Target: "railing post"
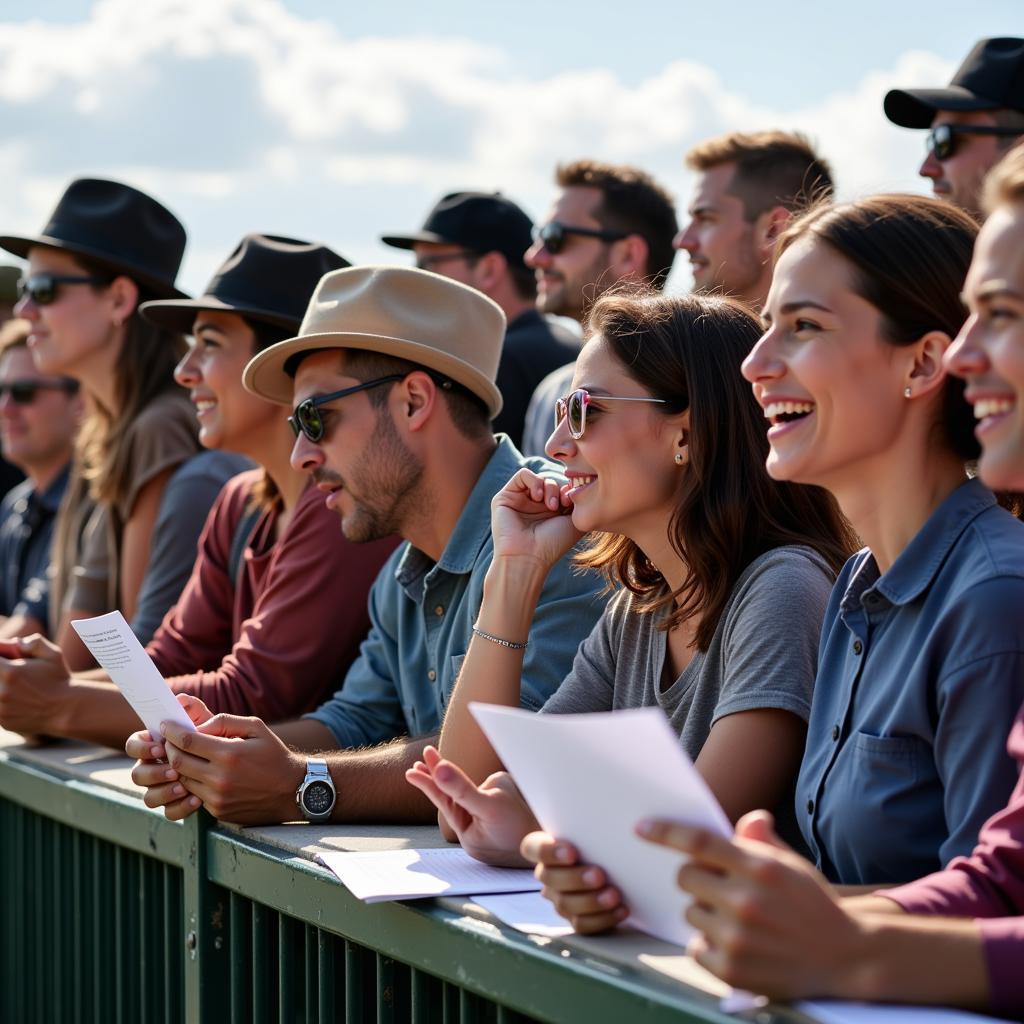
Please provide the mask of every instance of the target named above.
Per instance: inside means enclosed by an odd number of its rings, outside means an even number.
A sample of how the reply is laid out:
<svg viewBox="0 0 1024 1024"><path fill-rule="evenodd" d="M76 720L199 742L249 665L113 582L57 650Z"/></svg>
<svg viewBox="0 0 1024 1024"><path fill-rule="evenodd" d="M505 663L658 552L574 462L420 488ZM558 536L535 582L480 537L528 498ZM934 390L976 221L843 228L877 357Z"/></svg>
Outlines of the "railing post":
<svg viewBox="0 0 1024 1024"><path fill-rule="evenodd" d="M229 916L223 893L210 882L207 867L207 834L215 823L213 818L203 809L183 821L188 834L187 855L183 869L183 932L181 939L184 946L185 1018L188 1024L218 1024L226 1019L229 1007L229 946L227 933Z"/></svg>

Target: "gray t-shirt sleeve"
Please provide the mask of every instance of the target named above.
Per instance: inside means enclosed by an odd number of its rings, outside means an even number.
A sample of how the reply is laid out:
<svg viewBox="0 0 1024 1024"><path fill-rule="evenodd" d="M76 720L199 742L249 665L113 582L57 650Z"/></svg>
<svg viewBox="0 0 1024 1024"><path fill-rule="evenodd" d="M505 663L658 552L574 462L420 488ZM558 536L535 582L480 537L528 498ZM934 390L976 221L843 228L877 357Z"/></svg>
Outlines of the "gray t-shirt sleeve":
<svg viewBox="0 0 1024 1024"><path fill-rule="evenodd" d="M152 537L149 556L131 627L142 644L148 643L168 611L177 601L191 574L196 557L198 540L212 506L225 483L239 472L251 468L251 463L239 456L218 452L203 452L187 461L172 474L164 491Z"/></svg>
<svg viewBox="0 0 1024 1024"><path fill-rule="evenodd" d="M579 646L569 674L541 709L541 713L570 714L613 710L615 687L616 652L620 646L621 618L624 613L622 606L625 592L619 592L610 601L588 635Z"/></svg>
<svg viewBox="0 0 1024 1024"><path fill-rule="evenodd" d="M832 577L824 563L808 549L779 548L757 560L738 585L723 622L722 653L724 665L720 693L710 723L739 711L768 708L787 710L807 721L816 672L819 637L823 615L832 588Z"/></svg>

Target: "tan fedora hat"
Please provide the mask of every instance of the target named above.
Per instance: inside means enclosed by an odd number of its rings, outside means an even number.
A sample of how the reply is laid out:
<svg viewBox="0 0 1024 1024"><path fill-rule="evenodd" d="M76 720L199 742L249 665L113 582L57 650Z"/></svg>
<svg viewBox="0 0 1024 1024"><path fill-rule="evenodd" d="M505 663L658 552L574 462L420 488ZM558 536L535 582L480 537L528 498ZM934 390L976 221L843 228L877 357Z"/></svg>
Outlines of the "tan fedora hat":
<svg viewBox="0 0 1024 1024"><path fill-rule="evenodd" d="M297 337L277 343L255 356L244 369L243 382L248 391L277 404L293 405L293 375L286 371L286 363L297 354L332 348L349 348L377 352L416 363L441 374L466 387L484 402L492 418L502 409L502 398L495 382L507 319L498 305L478 291L446 277L418 269L384 266L360 266L331 272L322 277L312 297Z"/></svg>

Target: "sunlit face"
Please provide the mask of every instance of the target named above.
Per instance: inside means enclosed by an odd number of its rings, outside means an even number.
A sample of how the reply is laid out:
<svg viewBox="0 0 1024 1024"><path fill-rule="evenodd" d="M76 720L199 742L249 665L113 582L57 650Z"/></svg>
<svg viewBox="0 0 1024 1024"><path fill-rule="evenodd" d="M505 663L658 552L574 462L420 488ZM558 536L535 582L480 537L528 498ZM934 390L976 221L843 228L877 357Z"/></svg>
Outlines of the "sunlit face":
<svg viewBox="0 0 1024 1024"><path fill-rule="evenodd" d="M973 405L978 422L976 433L983 449L978 469L984 482L993 489L1024 490L1024 204L999 206L987 220L978 237L964 292L971 314L945 358L948 369L967 381L965 398Z"/></svg>
<svg viewBox="0 0 1024 1024"><path fill-rule="evenodd" d="M476 259L469 255L464 247L450 243L416 242L413 246L417 267L452 279L472 287L478 287L476 279Z"/></svg>
<svg viewBox="0 0 1024 1024"><path fill-rule="evenodd" d="M883 338L881 312L854 291L851 266L826 243L806 237L790 246L778 261L763 314L767 329L741 368L766 414L770 447L767 469L774 479L824 486L836 493L851 483L864 480L874 464L885 457L899 436L909 404L903 395L910 351L893 346Z"/></svg>
<svg viewBox="0 0 1024 1024"><path fill-rule="evenodd" d="M675 504L680 474L686 470L674 461L680 435L688 423L688 412L680 416L666 416L660 405L646 402L602 402L601 396L650 397L643 387L633 379L599 335L583 346L575 364L573 388L585 388L593 398L587 409L584 436L574 441L564 419L547 440L546 451L553 458L565 463L571 485L573 525L583 532L594 530L618 533L640 542L644 537L665 535Z"/></svg>
<svg viewBox="0 0 1024 1024"><path fill-rule="evenodd" d="M7 459L29 474L42 473L57 469L70 458L73 439L81 412L81 399L58 387L44 386L35 391L34 398L27 404L18 404L7 389L0 394L0 448ZM27 348L20 346L6 350L0 357L0 385L40 383L47 386L59 383L56 378L40 373Z"/></svg>
<svg viewBox="0 0 1024 1024"><path fill-rule="evenodd" d="M735 172L736 163L726 163L700 173L689 209L690 222L674 239L674 247L688 252L695 290L733 295L758 305L762 302L768 275L765 260L757 245L755 225L746 219L744 201L728 192Z"/></svg>
<svg viewBox="0 0 1024 1024"><path fill-rule="evenodd" d="M246 391L241 382L244 367L254 354L255 335L240 315L202 310L196 317L188 350L175 369L175 380L187 390L195 408L200 429L199 440L204 447L243 453L260 460L260 445L270 430L283 427L284 416L280 408Z"/></svg>
<svg viewBox="0 0 1024 1024"><path fill-rule="evenodd" d="M615 282L611 270L610 251L613 243L599 238L568 234L560 251L554 255L539 239L526 251L525 261L535 272L538 287L537 306L543 312L582 320L586 310L595 298ZM600 189L587 186L570 186L562 191L544 223L556 221L567 227L580 227L599 230L605 228L594 215L603 198Z"/></svg>
<svg viewBox="0 0 1024 1024"><path fill-rule="evenodd" d="M989 135L963 135L955 137L955 150L949 158L940 161L930 151L919 168L919 174L932 180L932 187L935 195L949 200L964 209L976 214L980 207L980 193L984 177L1005 152L1002 144L1005 140ZM942 124L959 125L996 125L995 119L987 112L937 111L933 119L932 127Z"/></svg>
<svg viewBox="0 0 1024 1024"><path fill-rule="evenodd" d="M392 418L390 407L374 408L366 390L318 407L325 426L325 436L315 445L300 433L292 450L292 468L310 473L319 489L327 495L326 505L340 516L343 535L359 544L403 532L418 499L417 487L423 475L423 465L405 445ZM345 372L343 352L335 350L312 353L300 362L295 378L294 405L362 383Z"/></svg>
<svg viewBox="0 0 1024 1024"><path fill-rule="evenodd" d="M112 345L119 344L119 334L114 325L114 311L109 289L84 283L59 284L55 301L44 306L38 306L27 296L20 300L15 307L17 315L30 321L31 327L28 344L39 370L44 373L79 377L82 370ZM44 246L33 246L29 252L26 276L41 273L76 276L89 274L68 252Z"/></svg>

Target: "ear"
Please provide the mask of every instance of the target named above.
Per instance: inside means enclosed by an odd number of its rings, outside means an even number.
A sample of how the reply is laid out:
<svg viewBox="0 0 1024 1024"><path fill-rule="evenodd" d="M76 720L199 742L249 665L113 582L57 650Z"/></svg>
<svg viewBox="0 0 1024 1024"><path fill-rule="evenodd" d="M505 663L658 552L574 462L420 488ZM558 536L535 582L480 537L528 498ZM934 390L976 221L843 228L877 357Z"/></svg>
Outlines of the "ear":
<svg viewBox="0 0 1024 1024"><path fill-rule="evenodd" d="M792 218L792 212L779 204L760 214L755 223L755 232L757 244L762 260L766 262L770 259L776 243L779 236L789 224Z"/></svg>
<svg viewBox="0 0 1024 1024"><path fill-rule="evenodd" d="M672 459L678 465L683 466L687 465L690 459L689 441L690 437L690 410L688 409L674 418L674 427L671 433L672 441ZM677 455L682 457L677 459Z"/></svg>
<svg viewBox="0 0 1024 1024"><path fill-rule="evenodd" d="M479 290L487 294L494 290L505 275L508 265L506 258L501 252L492 251L485 254L478 259L474 269L474 285Z"/></svg>
<svg viewBox="0 0 1024 1024"><path fill-rule="evenodd" d="M111 305L112 319L117 326L122 326L137 309L139 298L139 289L135 282L130 278L124 275L118 275L109 286L108 295Z"/></svg>
<svg viewBox="0 0 1024 1024"><path fill-rule="evenodd" d="M941 387L947 375L943 360L944 355L952 343L950 336L943 331L932 331L921 337L912 348L913 360L907 371L903 386L910 389L909 398L918 398L932 393Z"/></svg>
<svg viewBox="0 0 1024 1024"><path fill-rule="evenodd" d="M415 433L423 429L435 413L438 403L443 401L440 391L440 386L424 371L415 371L397 384L393 392L392 405L398 425L411 433Z"/></svg>
<svg viewBox="0 0 1024 1024"><path fill-rule="evenodd" d="M644 279L649 273L648 263L649 249L646 241L639 234L629 234L623 239L614 242L612 246L610 266L615 279L623 278L632 276L638 279Z"/></svg>

